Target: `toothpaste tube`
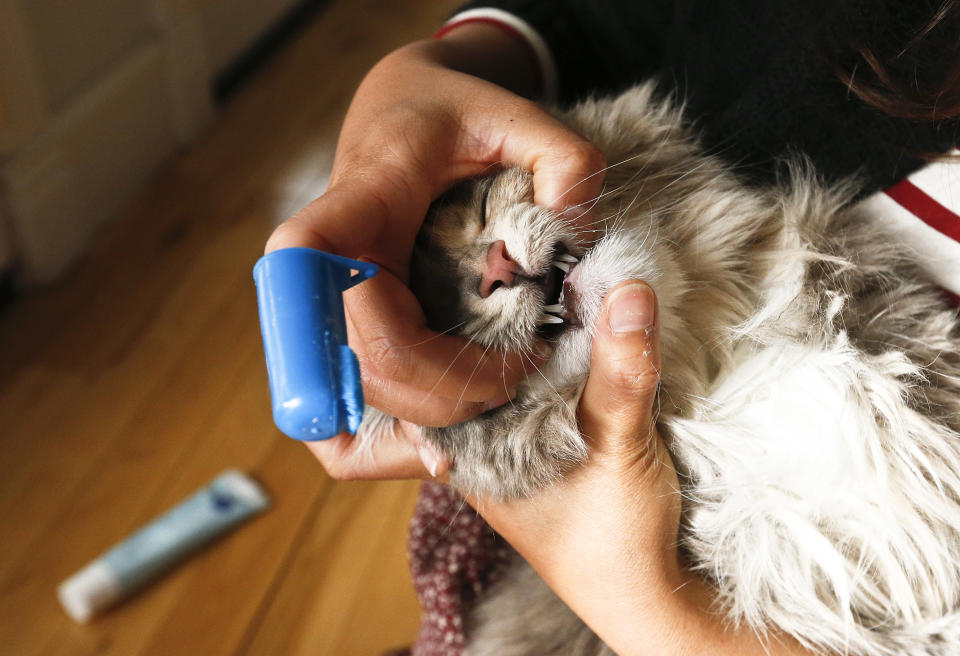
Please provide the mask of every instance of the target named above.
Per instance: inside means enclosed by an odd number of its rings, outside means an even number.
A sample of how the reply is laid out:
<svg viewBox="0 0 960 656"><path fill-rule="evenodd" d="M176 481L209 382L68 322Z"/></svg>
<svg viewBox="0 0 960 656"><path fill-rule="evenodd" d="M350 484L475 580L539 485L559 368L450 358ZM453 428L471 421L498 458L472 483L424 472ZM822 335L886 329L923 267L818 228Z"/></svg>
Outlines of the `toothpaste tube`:
<svg viewBox="0 0 960 656"><path fill-rule="evenodd" d="M77 622L85 623L98 612L127 597L182 560L198 548L237 524L268 507L270 500L254 480L237 470L227 470L183 502L124 540L59 585L58 597L66 612Z"/></svg>

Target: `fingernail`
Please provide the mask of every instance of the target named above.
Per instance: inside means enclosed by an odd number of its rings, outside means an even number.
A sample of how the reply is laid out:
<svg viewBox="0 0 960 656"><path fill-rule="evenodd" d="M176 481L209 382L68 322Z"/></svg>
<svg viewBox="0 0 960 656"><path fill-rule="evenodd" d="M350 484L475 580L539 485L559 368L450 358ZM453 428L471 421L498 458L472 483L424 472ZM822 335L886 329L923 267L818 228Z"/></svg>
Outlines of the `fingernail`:
<svg viewBox="0 0 960 656"><path fill-rule="evenodd" d="M616 289L608 301L608 319L610 330L615 334L622 334L647 330L652 326L655 319L655 299L653 291L649 286L641 283L634 283Z"/></svg>
<svg viewBox="0 0 960 656"><path fill-rule="evenodd" d="M483 405L484 412L497 408L507 403L516 397L516 390L515 388L507 394L504 394L497 398L486 402Z"/></svg>
<svg viewBox="0 0 960 656"><path fill-rule="evenodd" d="M425 467L432 477L436 477L439 468L440 456L430 444L426 442L421 442L417 448L418 453L421 460Z"/></svg>

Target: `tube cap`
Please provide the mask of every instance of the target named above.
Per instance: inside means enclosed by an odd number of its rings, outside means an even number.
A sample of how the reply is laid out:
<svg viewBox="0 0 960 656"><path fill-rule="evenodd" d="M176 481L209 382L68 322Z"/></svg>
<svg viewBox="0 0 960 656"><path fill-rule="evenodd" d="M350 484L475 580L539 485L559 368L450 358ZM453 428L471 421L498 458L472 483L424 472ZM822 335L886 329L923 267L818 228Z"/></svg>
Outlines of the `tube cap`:
<svg viewBox="0 0 960 656"><path fill-rule="evenodd" d="M358 360L347 344L346 324L342 295L345 290L375 275L378 269L376 265L306 248L289 248L272 252L261 258L254 267L262 334L271 392L274 422L281 431L294 439L310 441L328 439L343 431L355 434L363 415L364 405Z"/></svg>
<svg viewBox="0 0 960 656"><path fill-rule="evenodd" d="M92 562L60 584L57 593L62 606L70 617L79 623L86 623L99 611L113 604L121 598L122 591L118 581L108 566L100 560Z"/></svg>

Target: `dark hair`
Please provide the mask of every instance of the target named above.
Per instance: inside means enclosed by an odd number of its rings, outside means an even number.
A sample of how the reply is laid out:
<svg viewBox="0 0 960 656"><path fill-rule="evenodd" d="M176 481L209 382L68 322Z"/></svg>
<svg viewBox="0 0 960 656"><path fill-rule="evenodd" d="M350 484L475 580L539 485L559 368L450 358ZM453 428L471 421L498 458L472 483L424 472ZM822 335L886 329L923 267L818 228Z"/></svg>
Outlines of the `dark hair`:
<svg viewBox="0 0 960 656"><path fill-rule="evenodd" d="M868 104L889 115L901 118L926 122L944 121L960 117L960 0L940 0L919 24L906 25L901 17L893 16L893 20L873 21L867 33L857 35L846 46L847 56L831 60L835 72L852 93ZM892 34L890 30L900 30L902 34ZM905 0L907 6L917 0Z"/></svg>

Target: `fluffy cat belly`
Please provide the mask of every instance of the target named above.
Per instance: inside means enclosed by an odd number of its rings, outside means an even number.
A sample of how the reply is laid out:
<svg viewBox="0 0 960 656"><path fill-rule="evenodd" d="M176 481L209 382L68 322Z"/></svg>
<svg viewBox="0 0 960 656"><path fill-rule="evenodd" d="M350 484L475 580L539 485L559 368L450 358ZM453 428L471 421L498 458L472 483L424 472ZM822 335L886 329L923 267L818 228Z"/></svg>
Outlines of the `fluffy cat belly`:
<svg viewBox="0 0 960 656"><path fill-rule="evenodd" d="M688 511L682 533L687 548L703 573L716 582L728 614L758 627L769 621L812 644L850 647L855 653L927 653L934 641L919 637L930 620L950 613L960 591L958 582L960 462L955 432L909 407L907 390L927 374L896 350L870 355L854 347L842 329L822 341L743 344L704 397L697 399L690 415L665 418L662 424L678 467L688 477L685 493ZM888 627L886 636L866 627Z"/></svg>

